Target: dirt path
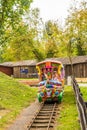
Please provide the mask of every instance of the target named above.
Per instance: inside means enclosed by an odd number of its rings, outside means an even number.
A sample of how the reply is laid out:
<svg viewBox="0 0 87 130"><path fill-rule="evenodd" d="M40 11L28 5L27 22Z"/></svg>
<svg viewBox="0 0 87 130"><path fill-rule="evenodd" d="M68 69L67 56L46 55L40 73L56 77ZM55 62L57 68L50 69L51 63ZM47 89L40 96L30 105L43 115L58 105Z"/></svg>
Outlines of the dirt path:
<svg viewBox="0 0 87 130"><path fill-rule="evenodd" d="M25 85L34 86L38 86L39 80L38 79L34 80L28 80L24 79L26 80L19 80L19 82L25 84Z"/></svg>
<svg viewBox="0 0 87 130"><path fill-rule="evenodd" d="M29 106L30 107L25 108L19 116L18 118L17 116L17 118L12 125L8 128L5 130L28 130L27 127L29 123L30 125L30 121L31 123L33 116L34 118L35 113L38 112L38 111L40 107L40 103L38 103L37 99L36 101Z"/></svg>

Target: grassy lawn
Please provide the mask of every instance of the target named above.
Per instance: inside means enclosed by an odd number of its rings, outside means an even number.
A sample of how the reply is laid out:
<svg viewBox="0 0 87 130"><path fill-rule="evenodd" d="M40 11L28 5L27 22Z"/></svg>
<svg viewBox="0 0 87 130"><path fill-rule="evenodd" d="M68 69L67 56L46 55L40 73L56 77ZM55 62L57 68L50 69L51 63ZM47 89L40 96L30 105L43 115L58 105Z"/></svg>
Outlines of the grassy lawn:
<svg viewBox="0 0 87 130"><path fill-rule="evenodd" d="M19 83L14 79L10 77L5 75L0 72L0 113L1 111L0 115L1 113L0 118L0 130L3 130L5 126L13 121L17 116L23 108L29 106L29 104L35 100L36 99L37 89L38 88L31 88L28 86L23 85ZM3 114L4 113L6 114ZM5 116L2 116L3 115Z"/></svg>
<svg viewBox="0 0 87 130"><path fill-rule="evenodd" d="M80 87L80 90L82 94L82 96L85 102L86 101L87 103L87 86L85 87Z"/></svg>
<svg viewBox="0 0 87 130"><path fill-rule="evenodd" d="M80 127L80 125L78 119L78 113L75 100L74 95L74 93L72 87L68 86L67 87L66 85L65 90L62 103L59 105L60 111L60 115L57 120L58 126L59 127L55 129L57 130L81 130Z"/></svg>

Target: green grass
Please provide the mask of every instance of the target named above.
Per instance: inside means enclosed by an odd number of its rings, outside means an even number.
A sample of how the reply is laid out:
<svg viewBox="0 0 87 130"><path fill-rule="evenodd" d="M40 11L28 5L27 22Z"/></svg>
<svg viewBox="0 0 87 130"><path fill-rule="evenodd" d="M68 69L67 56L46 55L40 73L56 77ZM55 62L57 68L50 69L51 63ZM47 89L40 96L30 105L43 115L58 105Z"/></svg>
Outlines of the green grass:
<svg viewBox="0 0 87 130"><path fill-rule="evenodd" d="M23 85L19 83L14 79L0 72L0 109L3 108L4 108L4 109L9 111L4 117L3 115L1 119L0 120L0 130L3 130L5 126L13 121L17 116L23 108L29 106L29 104L35 100L36 99L37 89L38 88L30 88L29 86Z"/></svg>
<svg viewBox="0 0 87 130"><path fill-rule="evenodd" d="M85 87L80 87L80 90L82 94L82 96L85 102L86 101L87 103L87 86Z"/></svg>
<svg viewBox="0 0 87 130"><path fill-rule="evenodd" d="M62 103L59 105L60 110L60 114L57 120L58 126L56 129L57 130L80 130L80 125L78 119L78 113L75 100L74 93L72 87L68 86L67 87L66 85L65 90Z"/></svg>

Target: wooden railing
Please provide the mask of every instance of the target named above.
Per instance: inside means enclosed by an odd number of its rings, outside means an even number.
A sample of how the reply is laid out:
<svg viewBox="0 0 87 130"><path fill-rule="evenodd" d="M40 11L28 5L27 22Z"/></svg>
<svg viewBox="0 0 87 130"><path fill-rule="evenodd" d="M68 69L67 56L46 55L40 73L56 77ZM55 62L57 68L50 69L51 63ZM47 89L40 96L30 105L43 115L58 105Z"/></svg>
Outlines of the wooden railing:
<svg viewBox="0 0 87 130"><path fill-rule="evenodd" d="M82 92L81 94L79 86L75 78L72 78L73 87L75 95L77 107L78 108L79 116L80 120L81 130L87 130L87 111L86 113L87 109L87 107L86 109L87 105L84 101L82 97Z"/></svg>

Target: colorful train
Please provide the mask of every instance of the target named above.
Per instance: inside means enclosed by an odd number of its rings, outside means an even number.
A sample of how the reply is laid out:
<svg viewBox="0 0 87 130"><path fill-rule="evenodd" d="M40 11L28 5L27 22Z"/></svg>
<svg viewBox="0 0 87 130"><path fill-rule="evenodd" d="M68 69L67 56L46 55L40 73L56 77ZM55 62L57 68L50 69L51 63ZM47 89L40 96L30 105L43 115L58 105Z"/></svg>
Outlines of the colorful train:
<svg viewBox="0 0 87 130"><path fill-rule="evenodd" d="M56 101L61 102L63 96L64 88L64 67L62 63L59 61L47 60L45 61L44 61L37 63L36 68L38 72L38 76L39 80L40 81L38 85L39 85L39 86L38 95L37 93L38 100L39 102L48 101Z"/></svg>

